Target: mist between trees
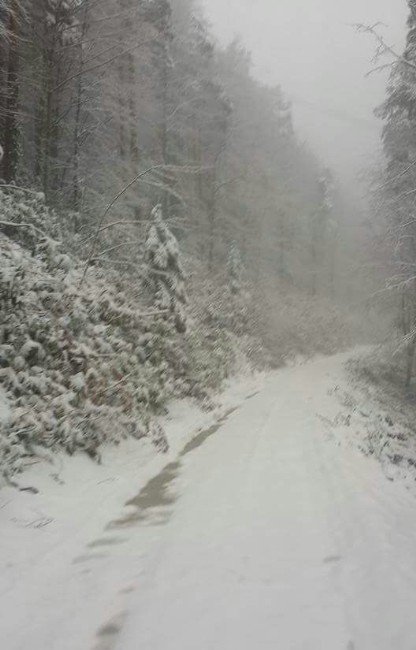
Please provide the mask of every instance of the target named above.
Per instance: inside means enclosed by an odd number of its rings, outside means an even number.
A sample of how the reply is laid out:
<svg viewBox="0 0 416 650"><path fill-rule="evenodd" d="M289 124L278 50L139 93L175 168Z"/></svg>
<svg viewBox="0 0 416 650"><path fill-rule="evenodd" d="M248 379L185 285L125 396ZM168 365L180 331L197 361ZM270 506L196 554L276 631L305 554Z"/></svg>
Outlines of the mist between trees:
<svg viewBox="0 0 416 650"><path fill-rule="evenodd" d="M135 435L152 434L163 447L163 433L151 426L151 414L160 411L171 395L190 395L210 401L212 393L244 360L252 367L278 365L291 356L338 349L352 340L351 311L363 313L368 295L377 291L379 276L369 269L367 244L355 209L333 175L295 135L290 106L281 87L266 87L252 78L250 55L238 40L222 50L216 43L197 3L188 0L0 0L0 140L3 150L0 170L3 241L1 359L3 383L16 409L3 440L3 454L12 469L34 442L73 449L80 445L94 455L101 439L116 438L129 430ZM414 330L414 308L411 289L405 291L407 335ZM397 80L414 73L398 62ZM408 163L408 156L388 173L396 176ZM361 323L368 324L376 303L367 303L369 310ZM409 173L397 183L411 183Z"/></svg>
<svg viewBox="0 0 416 650"><path fill-rule="evenodd" d="M340 231L336 213L343 207L331 178L293 132L290 107L280 88L264 88L250 77L250 56L237 41L224 51L216 47L199 8L191 1L42 0L36 3L19 0L2 3L1 125L4 154L1 173L6 183L15 182L42 190L47 204L71 213L65 219L76 221L75 228L88 232L109 200L141 171L154 167L128 190L111 212L111 218L140 223L147 221L150 210L159 201L186 250L193 253L214 274L227 256L229 246L235 239L252 274L277 273L314 292L324 285L327 292L333 292L335 258ZM110 236L128 240L129 224L119 224ZM117 264L132 257L122 246L117 251ZM129 229L140 240L140 230ZM323 274L323 255L328 268Z"/></svg>

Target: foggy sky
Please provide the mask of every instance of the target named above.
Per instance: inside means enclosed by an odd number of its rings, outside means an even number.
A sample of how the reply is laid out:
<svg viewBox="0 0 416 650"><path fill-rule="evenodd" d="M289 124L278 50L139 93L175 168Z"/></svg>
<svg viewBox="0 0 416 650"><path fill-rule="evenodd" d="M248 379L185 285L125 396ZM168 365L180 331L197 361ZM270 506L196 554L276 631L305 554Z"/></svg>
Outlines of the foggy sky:
<svg viewBox="0 0 416 650"><path fill-rule="evenodd" d="M376 45L370 36L357 34L351 24L383 22L386 26L381 28L386 39L400 50L404 44L407 4L405 0L203 0L207 15L219 40L224 44L239 34L253 55L254 73L260 80L273 84L280 83L293 102L297 130L311 145L325 163L333 167L341 178L349 183L371 164L378 154L380 124L373 114L373 109L384 100L387 74L376 74L366 77L366 73L374 67L372 60Z"/></svg>

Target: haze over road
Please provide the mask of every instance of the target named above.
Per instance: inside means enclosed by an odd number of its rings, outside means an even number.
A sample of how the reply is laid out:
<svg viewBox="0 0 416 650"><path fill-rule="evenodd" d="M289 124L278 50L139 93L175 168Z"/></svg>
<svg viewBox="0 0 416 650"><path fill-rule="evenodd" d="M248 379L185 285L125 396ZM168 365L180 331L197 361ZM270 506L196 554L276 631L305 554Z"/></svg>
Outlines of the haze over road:
<svg viewBox="0 0 416 650"><path fill-rule="evenodd" d="M403 0L351 0L347 3L335 0L260 0L255 3L251 0L203 0L207 13L221 42L228 42L236 35L240 35L244 44L252 51L255 75L266 82L273 84L280 83L293 100L297 128L308 140L314 149L349 182L373 160L379 149L379 124L372 111L384 99L387 73L365 76L372 67L375 45L370 37L357 34L352 25L356 23L372 24L379 22L385 24L381 28L388 41L400 49L404 40L408 4Z"/></svg>

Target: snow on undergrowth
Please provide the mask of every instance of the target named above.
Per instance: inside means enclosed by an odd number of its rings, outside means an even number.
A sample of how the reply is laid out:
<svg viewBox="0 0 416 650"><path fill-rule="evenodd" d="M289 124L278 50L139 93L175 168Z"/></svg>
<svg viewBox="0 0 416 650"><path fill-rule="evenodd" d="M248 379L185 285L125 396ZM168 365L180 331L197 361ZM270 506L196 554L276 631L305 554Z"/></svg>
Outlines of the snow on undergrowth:
<svg viewBox="0 0 416 650"><path fill-rule="evenodd" d="M225 379L239 370L281 365L291 355L315 352L315 341L309 339L304 307L320 321L319 339L330 340L330 351L345 344L341 319L331 314L323 316L319 304L282 293L274 297L273 310L259 292L249 291L239 264L237 284L234 272L228 277L209 279L195 260L188 259L185 273L177 241L164 222L160 207L153 211L144 248L138 250L134 268L125 274L95 259L83 281L84 263L78 255L83 243L75 214L58 215L46 206L42 194L14 189L0 192L0 381L10 408L9 417L0 424L0 475L10 480L13 474L24 469L29 459L45 448L73 453L80 450L98 459L102 443L115 443L128 436L140 438L148 435L162 452L168 447L166 437L155 416L165 413L167 402L174 397L193 397L210 408Z"/></svg>
<svg viewBox="0 0 416 650"><path fill-rule="evenodd" d="M416 428L415 424L416 406L414 395L406 394L403 389L403 372L400 359L393 358L388 347L379 346L350 359L346 366L348 381L335 386L329 394L337 399L340 409L335 418L326 422L330 430L340 444L353 445L365 455L374 458L382 467L385 474L390 481L403 480L413 484L416 479Z"/></svg>
<svg viewBox="0 0 416 650"><path fill-rule="evenodd" d="M54 449L62 448L70 453L81 450L97 457L102 442L116 442L126 436L150 436L163 451L167 444L163 431L152 416L162 413L168 400L175 396L194 396L209 403L212 394L233 371L237 358L235 336L205 314L199 321L191 318L186 332L178 332L174 322L177 315L148 304L139 298L140 273L130 282L117 273L98 266L89 269L85 282L81 283L84 265L61 244L63 233L53 212L46 208L41 195L15 191L11 194L0 193L1 229L3 233L0 249L0 308L3 316L0 328L0 380L12 409L7 424L3 424L0 439L0 462L2 473L8 477L24 467L28 457L36 453L39 446Z"/></svg>

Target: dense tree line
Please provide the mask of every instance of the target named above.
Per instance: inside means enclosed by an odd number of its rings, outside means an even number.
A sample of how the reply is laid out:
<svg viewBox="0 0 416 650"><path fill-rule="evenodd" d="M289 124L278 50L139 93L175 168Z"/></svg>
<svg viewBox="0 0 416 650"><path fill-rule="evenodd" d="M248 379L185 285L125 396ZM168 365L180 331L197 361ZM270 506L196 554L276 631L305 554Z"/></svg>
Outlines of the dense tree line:
<svg viewBox="0 0 416 650"><path fill-rule="evenodd" d="M336 351L350 341L346 317L326 299L346 292L345 270L350 262L351 245L345 234L345 209L335 180L295 134L290 104L280 87L265 87L252 77L250 55L237 39L224 49L216 44L197 2L187 0L0 0L0 263L0 382L12 410L9 420L0 430L0 476L12 477L40 445L73 453L79 448L96 457L102 443L148 435L162 451L168 443L156 419L173 397L192 397L212 408L214 395L229 376L244 369L277 366L296 355Z"/></svg>
<svg viewBox="0 0 416 650"><path fill-rule="evenodd" d="M141 255L151 207L159 204L185 251L199 259L212 277L225 272L232 242L239 249L251 278L280 277L312 292L334 293L339 227L336 217L336 192L330 176L294 134L290 105L279 87L267 88L252 79L250 56L237 40L223 51L215 44L199 6L190 0L0 0L0 141L4 150L0 173L6 186L14 183L42 191L48 204L65 212L68 225L80 233L80 248L93 264L105 260L121 268L128 267ZM105 208L118 193L109 218L100 223L99 238L92 235Z"/></svg>
<svg viewBox="0 0 416 650"><path fill-rule="evenodd" d="M401 348L405 353L405 385L409 388L414 375L416 344L416 221L415 217L416 177L416 0L408 0L409 10L406 45L403 53L395 53L384 41L381 35L372 28L364 28L375 36L379 45L379 54L394 55L386 99L375 113L383 120L382 138L384 153L384 161L376 180L374 198L373 236L375 236L378 266L388 287L389 309L393 308L397 314L396 322L401 335Z"/></svg>

